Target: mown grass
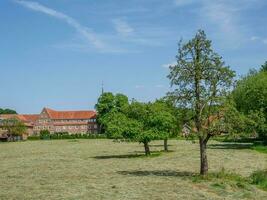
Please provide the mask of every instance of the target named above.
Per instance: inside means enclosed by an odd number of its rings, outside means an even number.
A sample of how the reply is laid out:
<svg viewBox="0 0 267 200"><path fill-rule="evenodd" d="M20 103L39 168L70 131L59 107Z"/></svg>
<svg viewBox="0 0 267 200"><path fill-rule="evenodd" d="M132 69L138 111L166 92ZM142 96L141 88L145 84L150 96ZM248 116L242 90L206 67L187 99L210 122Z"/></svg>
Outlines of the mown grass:
<svg viewBox="0 0 267 200"><path fill-rule="evenodd" d="M197 143L193 145L190 141L178 140L169 140L171 153L162 152L162 140L151 144L152 156L146 157L143 152L143 146L136 143L115 143L110 140L103 139L99 140L76 140L31 141L14 143L0 143L0 199L79 199L187 199L267 199L267 192L260 186L256 186L262 184L261 175L254 179L249 175L258 170L264 170L267 165L267 155L258 153L243 146L237 148L232 144L227 146L222 143L211 141L208 151L210 174L206 177L198 176L199 166L199 148Z"/></svg>

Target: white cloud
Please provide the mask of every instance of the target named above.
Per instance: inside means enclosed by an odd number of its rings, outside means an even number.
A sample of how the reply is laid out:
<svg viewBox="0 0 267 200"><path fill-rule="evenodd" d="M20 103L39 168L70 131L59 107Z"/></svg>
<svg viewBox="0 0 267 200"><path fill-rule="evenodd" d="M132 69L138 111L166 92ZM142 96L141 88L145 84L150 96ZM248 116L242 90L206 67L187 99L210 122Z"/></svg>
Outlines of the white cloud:
<svg viewBox="0 0 267 200"><path fill-rule="evenodd" d="M20 0L15 0L13 1L25 7L34 11L43 13L52 17L59 19L63 21L72 27L91 44L96 48L100 50L104 50L106 49L106 45L99 39L97 37L95 33L87 27L86 27L82 25L77 21L73 18L63 13L50 8L43 5L37 2L28 1Z"/></svg>
<svg viewBox="0 0 267 200"><path fill-rule="evenodd" d="M232 37L234 36L234 38L239 37L239 29L237 21L238 17L238 8L233 7L229 4L222 3L211 1L205 1L203 7L202 14L208 18L211 22L217 25L220 29L220 31L229 36Z"/></svg>
<svg viewBox="0 0 267 200"><path fill-rule="evenodd" d="M249 39L252 41L258 41L264 44L267 44L267 38L263 38L258 36L253 36Z"/></svg>
<svg viewBox="0 0 267 200"><path fill-rule="evenodd" d="M176 63L178 62L174 61L173 62L165 64L162 65L163 68L169 68L170 66L174 66L178 64Z"/></svg>
<svg viewBox="0 0 267 200"><path fill-rule="evenodd" d="M120 19L113 19L112 21L118 34L119 34L125 37L126 36L132 35L134 31L134 30L129 24L129 23L124 20Z"/></svg>

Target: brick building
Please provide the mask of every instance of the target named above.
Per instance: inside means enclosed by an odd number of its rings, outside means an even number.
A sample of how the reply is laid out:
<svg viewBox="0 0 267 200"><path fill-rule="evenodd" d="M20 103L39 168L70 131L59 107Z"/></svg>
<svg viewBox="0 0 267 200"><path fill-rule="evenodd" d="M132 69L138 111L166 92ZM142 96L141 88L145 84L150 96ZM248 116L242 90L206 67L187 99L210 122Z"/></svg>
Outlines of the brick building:
<svg viewBox="0 0 267 200"><path fill-rule="evenodd" d="M40 114L34 115L0 115L0 120L2 119L15 118L22 121L26 125L27 129L27 135L38 135L41 130L48 130L52 133L61 132L67 132L70 134L77 134L79 133L84 134L88 133L97 134L98 132L98 126L96 122L96 111L58 111L47 108L44 108Z"/></svg>

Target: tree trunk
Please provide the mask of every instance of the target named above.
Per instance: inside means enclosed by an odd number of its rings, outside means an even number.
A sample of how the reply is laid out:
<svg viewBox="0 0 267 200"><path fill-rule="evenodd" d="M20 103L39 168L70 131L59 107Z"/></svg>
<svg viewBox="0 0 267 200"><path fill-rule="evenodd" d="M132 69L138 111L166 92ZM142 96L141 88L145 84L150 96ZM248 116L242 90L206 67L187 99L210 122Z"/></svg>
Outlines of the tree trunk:
<svg viewBox="0 0 267 200"><path fill-rule="evenodd" d="M149 147L148 142L144 142L145 153L146 155L147 156L151 154L150 152L150 148Z"/></svg>
<svg viewBox="0 0 267 200"><path fill-rule="evenodd" d="M168 151L168 139L164 139L164 151Z"/></svg>
<svg viewBox="0 0 267 200"><path fill-rule="evenodd" d="M208 162L207 157L206 146L207 142L203 139L199 139L200 149L200 159L201 163L200 168L200 174L203 175L207 175L208 171Z"/></svg>

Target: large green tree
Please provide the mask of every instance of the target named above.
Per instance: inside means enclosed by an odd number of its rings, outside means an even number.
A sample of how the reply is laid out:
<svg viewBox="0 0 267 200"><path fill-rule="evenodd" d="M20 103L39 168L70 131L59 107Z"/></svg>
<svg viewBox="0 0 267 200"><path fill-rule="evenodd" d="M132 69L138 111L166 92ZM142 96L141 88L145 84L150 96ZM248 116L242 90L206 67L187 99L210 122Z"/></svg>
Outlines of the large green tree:
<svg viewBox="0 0 267 200"><path fill-rule="evenodd" d="M233 92L233 97L237 110L243 114L250 119L254 120L254 126L257 133L262 138L267 139L267 71L263 70L264 68L258 72L256 71L250 73L237 82L236 86Z"/></svg>
<svg viewBox="0 0 267 200"><path fill-rule="evenodd" d="M210 40L208 40L203 30L199 30L194 38L185 43L180 40L177 57L177 64L174 66L170 66L170 73L168 77L174 90L169 93L176 101L179 107L187 108L193 111L193 125L192 130L198 136L200 149L200 174L204 175L208 173L207 147L207 143L210 138L211 137L216 134L220 134L220 130L215 130L214 122L222 116L221 108L223 101L223 99L229 91L232 84L232 80L235 74L230 68L226 66L219 55L213 51Z"/></svg>
<svg viewBox="0 0 267 200"><path fill-rule="evenodd" d="M95 106L95 107L97 111L97 120L100 125L101 131L102 133L106 133L107 124L110 118L110 113L119 112L123 112L123 110L127 109L127 107L129 104L128 97L122 94L117 94L115 95L109 92L105 92L107 93L104 93L100 96L96 105Z"/></svg>

